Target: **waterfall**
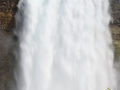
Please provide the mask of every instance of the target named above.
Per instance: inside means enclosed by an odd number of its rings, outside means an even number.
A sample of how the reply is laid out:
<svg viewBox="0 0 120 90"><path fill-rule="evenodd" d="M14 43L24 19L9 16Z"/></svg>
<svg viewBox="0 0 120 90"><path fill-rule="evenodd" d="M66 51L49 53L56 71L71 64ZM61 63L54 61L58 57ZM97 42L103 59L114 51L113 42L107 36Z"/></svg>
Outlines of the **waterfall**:
<svg viewBox="0 0 120 90"><path fill-rule="evenodd" d="M16 56L18 65L15 72L15 76L17 83L17 90L106 90L108 87L112 90L117 90L116 85L116 76L113 64L114 56L112 47L112 40L111 33L109 27L109 23L111 18L109 14L109 0L20 0L18 6L19 10L16 16L16 29L15 33L18 37L18 47L16 51Z"/></svg>

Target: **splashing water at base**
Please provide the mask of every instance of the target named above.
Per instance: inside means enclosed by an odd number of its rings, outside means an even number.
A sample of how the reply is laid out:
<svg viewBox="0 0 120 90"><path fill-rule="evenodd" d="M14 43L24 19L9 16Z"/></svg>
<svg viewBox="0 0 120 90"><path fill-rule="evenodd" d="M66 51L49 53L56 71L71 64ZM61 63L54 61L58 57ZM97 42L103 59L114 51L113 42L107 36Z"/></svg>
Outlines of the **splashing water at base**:
<svg viewBox="0 0 120 90"><path fill-rule="evenodd" d="M113 65L113 59L112 40L110 31L108 26L110 20L110 16L108 12L109 6L109 0L21 0L18 5L19 11L16 17L17 21L17 27L18 31L16 33L19 38L19 51L17 51L16 56L19 61L19 72L16 71L17 90L105 90L109 87L112 90L117 90L116 86L116 82L114 70Z"/></svg>

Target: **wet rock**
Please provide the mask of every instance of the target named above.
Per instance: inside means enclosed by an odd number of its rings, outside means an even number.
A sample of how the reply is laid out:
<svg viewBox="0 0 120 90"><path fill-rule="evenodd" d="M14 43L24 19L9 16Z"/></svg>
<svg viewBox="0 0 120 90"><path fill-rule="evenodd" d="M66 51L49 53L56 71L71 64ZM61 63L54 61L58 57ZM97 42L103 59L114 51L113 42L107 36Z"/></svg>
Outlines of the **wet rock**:
<svg viewBox="0 0 120 90"><path fill-rule="evenodd" d="M120 26L120 0L111 0L111 7L113 20L113 24Z"/></svg>

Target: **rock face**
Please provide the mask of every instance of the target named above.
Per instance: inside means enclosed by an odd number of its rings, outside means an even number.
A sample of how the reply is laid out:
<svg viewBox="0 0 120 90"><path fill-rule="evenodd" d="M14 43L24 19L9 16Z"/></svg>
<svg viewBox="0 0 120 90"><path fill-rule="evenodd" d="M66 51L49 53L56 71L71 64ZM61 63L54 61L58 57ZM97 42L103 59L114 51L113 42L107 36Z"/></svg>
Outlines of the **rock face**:
<svg viewBox="0 0 120 90"><path fill-rule="evenodd" d="M114 47L115 55L115 61L120 61L120 27L119 27L116 25L112 25L111 28L113 40Z"/></svg>
<svg viewBox="0 0 120 90"><path fill-rule="evenodd" d="M112 34L113 38L114 47L115 55L115 59L116 61L120 61L120 0L111 0L111 5L112 15L114 22L113 20L113 25L111 25Z"/></svg>
<svg viewBox="0 0 120 90"><path fill-rule="evenodd" d="M13 84L14 76L15 59L15 57L13 51L14 53L14 43L13 34L13 30L12 30L15 25L15 22L14 17L16 10L17 12L17 7L16 7L18 0L0 0L0 90L10 90Z"/></svg>
<svg viewBox="0 0 120 90"><path fill-rule="evenodd" d="M18 0L0 0L0 29L6 31L11 31L11 30L14 26L15 22L14 17L15 13L17 10L17 4Z"/></svg>
<svg viewBox="0 0 120 90"><path fill-rule="evenodd" d="M113 24L115 24L119 26L120 24L120 0L111 0L111 7L113 20Z"/></svg>
<svg viewBox="0 0 120 90"><path fill-rule="evenodd" d="M15 57L13 53L14 49L13 50L14 45L13 38L12 40L12 35L9 33L4 32L6 31L0 31L0 90L10 90L10 89L13 84L14 77L14 73L13 70L14 72L15 62Z"/></svg>

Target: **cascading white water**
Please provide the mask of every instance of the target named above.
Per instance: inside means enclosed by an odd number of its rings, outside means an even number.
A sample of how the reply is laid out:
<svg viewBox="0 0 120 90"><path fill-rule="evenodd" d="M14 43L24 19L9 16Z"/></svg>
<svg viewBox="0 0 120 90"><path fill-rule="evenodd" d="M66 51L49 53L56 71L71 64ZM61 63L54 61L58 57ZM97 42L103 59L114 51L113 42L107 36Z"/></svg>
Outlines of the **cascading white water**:
<svg viewBox="0 0 120 90"><path fill-rule="evenodd" d="M19 25L17 26L19 30L16 34L18 35L19 39L19 50L16 56L19 61L19 70L16 75L17 83L17 90L105 90L109 87L112 90L117 90L116 86L116 82L114 70L113 65L113 59L112 40L110 31L108 26L110 21L110 16L108 12L109 6L109 0L20 0L18 5L19 9L20 9L16 18Z"/></svg>

